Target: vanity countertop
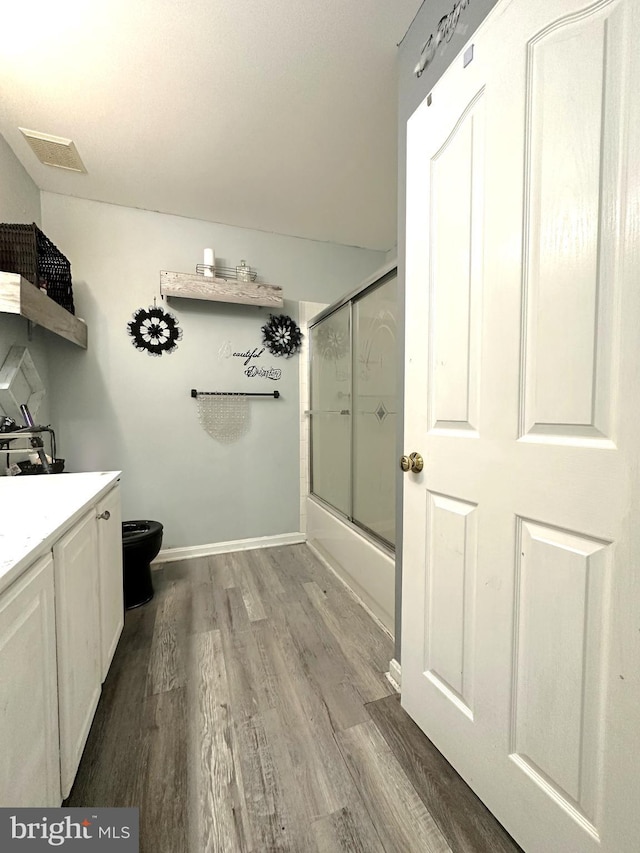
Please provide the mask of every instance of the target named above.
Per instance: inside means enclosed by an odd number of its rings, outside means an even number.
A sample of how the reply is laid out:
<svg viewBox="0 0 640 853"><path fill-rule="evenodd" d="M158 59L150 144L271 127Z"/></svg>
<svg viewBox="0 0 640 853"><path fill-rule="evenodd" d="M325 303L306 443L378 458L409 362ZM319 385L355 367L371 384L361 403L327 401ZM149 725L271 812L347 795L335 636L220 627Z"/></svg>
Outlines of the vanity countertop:
<svg viewBox="0 0 640 853"><path fill-rule="evenodd" d="M5 477L0 477L0 593L39 557L46 553L57 539L85 513L91 505L104 496L118 480L120 471L69 474Z"/></svg>

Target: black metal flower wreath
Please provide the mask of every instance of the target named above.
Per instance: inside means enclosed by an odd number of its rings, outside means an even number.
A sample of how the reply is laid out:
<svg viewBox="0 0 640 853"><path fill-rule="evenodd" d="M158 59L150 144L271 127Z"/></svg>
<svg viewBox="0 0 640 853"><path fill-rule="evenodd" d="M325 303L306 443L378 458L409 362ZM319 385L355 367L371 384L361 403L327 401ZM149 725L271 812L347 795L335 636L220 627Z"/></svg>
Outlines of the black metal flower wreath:
<svg viewBox="0 0 640 853"><path fill-rule="evenodd" d="M285 315L269 315L269 320L262 328L263 342L271 354L288 358L295 354L300 349L303 336L295 321Z"/></svg>
<svg viewBox="0 0 640 853"><path fill-rule="evenodd" d="M132 343L140 353L145 351L151 356L160 356L164 353L172 353L177 347L177 341L182 339L182 331L179 327L177 318L170 313L154 305L147 309L143 308L138 309L133 315L133 320L128 323L128 332L132 337Z"/></svg>

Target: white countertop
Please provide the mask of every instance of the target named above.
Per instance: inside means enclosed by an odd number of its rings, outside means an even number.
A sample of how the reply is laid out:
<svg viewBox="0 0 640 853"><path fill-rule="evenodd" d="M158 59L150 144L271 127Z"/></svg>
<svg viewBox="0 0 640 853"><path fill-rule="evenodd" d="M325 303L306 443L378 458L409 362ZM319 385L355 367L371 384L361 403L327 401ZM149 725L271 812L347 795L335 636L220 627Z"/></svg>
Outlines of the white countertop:
<svg viewBox="0 0 640 853"><path fill-rule="evenodd" d="M36 559L48 551L56 540L83 515L90 506L105 495L120 477L120 471L69 474L5 477L0 477L0 593Z"/></svg>

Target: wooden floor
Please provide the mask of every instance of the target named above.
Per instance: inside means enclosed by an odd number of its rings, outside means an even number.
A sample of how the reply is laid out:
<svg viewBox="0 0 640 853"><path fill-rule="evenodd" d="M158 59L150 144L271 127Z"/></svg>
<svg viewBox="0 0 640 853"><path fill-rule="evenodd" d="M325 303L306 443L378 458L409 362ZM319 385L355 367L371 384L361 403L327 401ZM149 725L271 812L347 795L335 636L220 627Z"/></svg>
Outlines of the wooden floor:
<svg viewBox="0 0 640 853"><path fill-rule="evenodd" d="M223 853L276 851L374 853L503 853L520 850L407 716L384 675L393 654L392 642L335 577L302 544L166 564L154 577L156 596L150 604L127 613L125 629L108 676L68 806L140 806L141 853Z"/></svg>

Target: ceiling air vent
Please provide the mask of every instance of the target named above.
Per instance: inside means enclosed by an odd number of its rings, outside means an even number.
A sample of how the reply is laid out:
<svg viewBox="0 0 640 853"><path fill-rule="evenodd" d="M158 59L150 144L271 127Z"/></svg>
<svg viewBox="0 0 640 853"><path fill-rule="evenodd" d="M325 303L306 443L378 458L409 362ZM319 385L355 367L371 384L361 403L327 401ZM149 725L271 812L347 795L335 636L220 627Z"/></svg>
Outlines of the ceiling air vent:
<svg viewBox="0 0 640 853"><path fill-rule="evenodd" d="M19 128L39 160L44 164L78 172L86 173L86 169L72 140L22 128Z"/></svg>

